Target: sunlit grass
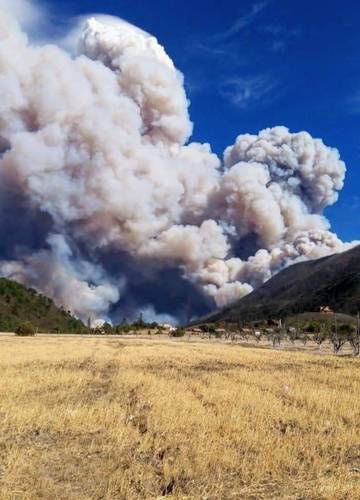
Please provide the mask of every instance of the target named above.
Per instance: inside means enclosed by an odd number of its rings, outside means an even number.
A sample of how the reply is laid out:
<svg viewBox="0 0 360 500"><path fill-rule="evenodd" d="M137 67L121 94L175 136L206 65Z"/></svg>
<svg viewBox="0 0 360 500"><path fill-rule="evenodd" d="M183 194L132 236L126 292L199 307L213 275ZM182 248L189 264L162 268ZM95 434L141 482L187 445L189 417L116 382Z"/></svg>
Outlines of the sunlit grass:
<svg viewBox="0 0 360 500"><path fill-rule="evenodd" d="M225 345L179 343L168 341L125 341L116 339L34 338L2 337L0 343L0 496L5 499L71 499L154 498L167 495L174 498L293 498L360 499L360 363L358 359L320 356L298 352L285 352Z"/></svg>

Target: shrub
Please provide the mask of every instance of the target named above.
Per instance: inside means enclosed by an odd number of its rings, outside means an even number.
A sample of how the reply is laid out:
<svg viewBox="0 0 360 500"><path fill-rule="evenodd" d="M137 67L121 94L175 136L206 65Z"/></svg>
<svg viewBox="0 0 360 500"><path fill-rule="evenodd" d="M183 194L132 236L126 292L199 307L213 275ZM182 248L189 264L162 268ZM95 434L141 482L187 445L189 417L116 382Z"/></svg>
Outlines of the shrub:
<svg viewBox="0 0 360 500"><path fill-rule="evenodd" d="M316 333L321 332L321 325L315 322L311 322L306 326L305 330L309 333Z"/></svg>
<svg viewBox="0 0 360 500"><path fill-rule="evenodd" d="M117 325L115 328L116 334L119 335L127 334L132 332L132 326L126 323L124 323Z"/></svg>
<svg viewBox="0 0 360 500"><path fill-rule="evenodd" d="M355 327L349 324L343 324L339 326L339 333L346 335L350 335L354 333L355 329Z"/></svg>
<svg viewBox="0 0 360 500"><path fill-rule="evenodd" d="M105 322L102 328L104 333L107 335L110 335L115 333L116 331L110 323L106 322Z"/></svg>
<svg viewBox="0 0 360 500"><path fill-rule="evenodd" d="M215 329L216 330L214 325L202 324L204 325L200 325L200 328L203 333L211 333L209 334L215 333Z"/></svg>
<svg viewBox="0 0 360 500"><path fill-rule="evenodd" d="M174 337L183 337L185 334L185 330L181 328L177 328L177 329L170 332L169 335L169 336Z"/></svg>
<svg viewBox="0 0 360 500"><path fill-rule="evenodd" d="M34 336L35 334L35 330L33 326L30 322L26 322L21 324L17 327L15 334L19 336Z"/></svg>
<svg viewBox="0 0 360 500"><path fill-rule="evenodd" d="M313 336L313 339L321 348L321 344L326 340L328 336L326 332L324 331L316 331Z"/></svg>

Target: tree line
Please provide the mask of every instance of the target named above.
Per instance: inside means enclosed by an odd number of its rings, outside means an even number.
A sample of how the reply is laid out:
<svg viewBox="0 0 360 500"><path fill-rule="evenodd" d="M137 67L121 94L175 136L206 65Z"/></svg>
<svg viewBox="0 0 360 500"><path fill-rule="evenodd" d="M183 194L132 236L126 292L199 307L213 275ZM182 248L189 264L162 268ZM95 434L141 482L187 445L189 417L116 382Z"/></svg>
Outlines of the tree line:
<svg viewBox="0 0 360 500"><path fill-rule="evenodd" d="M209 337L224 338L233 341L239 340L252 341L258 343L262 340L267 340L274 348L287 341L294 345L297 341L305 346L310 341L314 342L320 347L327 341L331 343L334 354L338 354L345 344L349 344L355 357L360 355L360 335L359 316L357 319L357 325L348 323L338 323L335 316L334 323L330 325L324 322L310 321L303 326L287 326L280 321L277 325L260 323L248 324L235 323L217 325L211 324L200 325L201 332Z"/></svg>

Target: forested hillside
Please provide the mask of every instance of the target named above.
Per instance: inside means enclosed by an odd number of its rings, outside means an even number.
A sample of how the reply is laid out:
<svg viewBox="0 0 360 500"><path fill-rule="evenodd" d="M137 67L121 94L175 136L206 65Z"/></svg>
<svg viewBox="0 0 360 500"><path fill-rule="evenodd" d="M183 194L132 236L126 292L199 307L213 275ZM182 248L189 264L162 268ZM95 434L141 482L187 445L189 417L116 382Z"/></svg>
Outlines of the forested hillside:
<svg viewBox="0 0 360 500"><path fill-rule="evenodd" d="M51 299L39 293L35 290L24 286L14 281L4 278L0 278L0 331L15 331L19 325L25 322L29 322L40 332L76 332L81 330L84 326L82 322L75 318L61 307L56 306Z"/></svg>

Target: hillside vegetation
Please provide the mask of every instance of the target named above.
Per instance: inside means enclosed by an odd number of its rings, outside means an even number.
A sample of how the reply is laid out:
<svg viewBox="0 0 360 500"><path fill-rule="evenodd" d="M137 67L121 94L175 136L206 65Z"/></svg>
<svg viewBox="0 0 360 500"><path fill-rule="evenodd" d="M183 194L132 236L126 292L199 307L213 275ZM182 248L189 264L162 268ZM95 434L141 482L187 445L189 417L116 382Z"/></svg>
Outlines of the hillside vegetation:
<svg viewBox="0 0 360 500"><path fill-rule="evenodd" d="M24 498L29 500L42 498L59 500L180 498L197 499L356 499L360 498L360 413L360 360L291 352L246 348L231 345L197 344L175 341L134 341L105 338L0 338L0 497L5 499Z"/></svg>
<svg viewBox="0 0 360 500"><path fill-rule="evenodd" d="M336 254L316 260L298 263L285 269L253 292L234 304L205 318L207 322L217 322L221 321L236 322L242 320L256 320L279 317L285 318L299 313L319 311L321 306L330 306L334 311L355 316L360 309L360 246L357 246L347 252Z"/></svg>
<svg viewBox="0 0 360 500"><path fill-rule="evenodd" d="M334 314L329 314L317 312L308 312L288 317L285 324L305 329L308 324L320 324L326 326L327 329L330 330L334 328L335 316ZM350 325L356 328L357 324L357 317L341 313L336 313L336 321L339 326L344 325Z"/></svg>
<svg viewBox="0 0 360 500"><path fill-rule="evenodd" d="M75 318L67 311L62 308L57 307L51 299L39 293L35 290L24 286L14 281L4 278L0 278L0 331L15 331L23 322L29 322L40 332L75 332L81 330L84 326L82 322Z"/></svg>

